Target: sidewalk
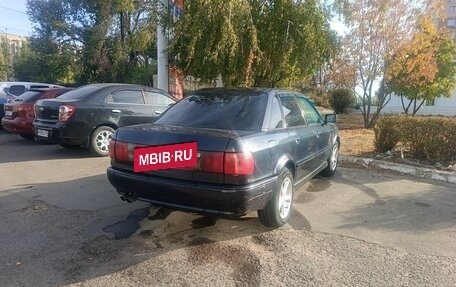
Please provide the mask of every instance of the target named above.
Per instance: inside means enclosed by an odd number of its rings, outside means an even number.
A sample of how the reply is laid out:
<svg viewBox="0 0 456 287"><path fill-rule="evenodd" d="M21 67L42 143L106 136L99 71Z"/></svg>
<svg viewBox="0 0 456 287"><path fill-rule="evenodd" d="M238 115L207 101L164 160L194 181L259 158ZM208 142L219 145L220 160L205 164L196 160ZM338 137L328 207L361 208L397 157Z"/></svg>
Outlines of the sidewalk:
<svg viewBox="0 0 456 287"><path fill-rule="evenodd" d="M374 168L393 171L414 176L421 178L439 181L443 182L456 184L456 172L441 171L433 169L413 166L409 165L396 163L380 160L368 158L363 158L352 156L343 155L339 155L339 162L341 166L354 166L366 168Z"/></svg>

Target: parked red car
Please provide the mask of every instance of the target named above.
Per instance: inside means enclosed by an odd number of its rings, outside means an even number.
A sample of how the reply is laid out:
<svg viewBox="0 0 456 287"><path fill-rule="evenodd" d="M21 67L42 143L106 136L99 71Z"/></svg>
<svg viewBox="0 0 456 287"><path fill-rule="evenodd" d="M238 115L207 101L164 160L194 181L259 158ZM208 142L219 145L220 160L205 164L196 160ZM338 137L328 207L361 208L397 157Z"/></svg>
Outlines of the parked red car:
<svg viewBox="0 0 456 287"><path fill-rule="evenodd" d="M4 110L5 114L1 121L4 129L12 133L18 134L24 138L28 139L32 139L34 135L32 123L34 119L34 105L38 100L43 99L55 98L71 90L71 88L44 88L42 89L32 89L24 93L9 103L4 105Z"/></svg>

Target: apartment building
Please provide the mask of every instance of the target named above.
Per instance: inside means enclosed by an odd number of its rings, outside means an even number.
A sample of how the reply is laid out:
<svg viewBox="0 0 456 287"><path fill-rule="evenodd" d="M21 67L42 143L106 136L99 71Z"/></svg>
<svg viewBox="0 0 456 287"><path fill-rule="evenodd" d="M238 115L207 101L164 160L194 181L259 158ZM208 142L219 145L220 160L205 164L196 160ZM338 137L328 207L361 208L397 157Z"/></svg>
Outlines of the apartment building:
<svg viewBox="0 0 456 287"><path fill-rule="evenodd" d="M5 33L0 33L0 38L3 44L4 40L8 45L9 49L8 52L9 60L13 59L15 55L17 55L24 42L27 41L26 37Z"/></svg>
<svg viewBox="0 0 456 287"><path fill-rule="evenodd" d="M455 40L456 42L456 0L445 0L444 17L444 19L441 24L449 29L452 35L454 41Z"/></svg>

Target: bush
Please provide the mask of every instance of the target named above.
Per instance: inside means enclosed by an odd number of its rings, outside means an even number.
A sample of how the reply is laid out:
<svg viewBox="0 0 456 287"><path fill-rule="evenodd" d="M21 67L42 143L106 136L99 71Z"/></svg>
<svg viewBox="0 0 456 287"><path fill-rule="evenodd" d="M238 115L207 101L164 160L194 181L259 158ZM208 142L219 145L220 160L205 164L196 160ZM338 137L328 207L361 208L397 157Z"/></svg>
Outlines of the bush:
<svg viewBox="0 0 456 287"><path fill-rule="evenodd" d="M352 90L348 89L336 89L330 92L329 100L329 103L336 114L338 114L345 113L347 108L354 103L354 98Z"/></svg>
<svg viewBox="0 0 456 287"><path fill-rule="evenodd" d="M403 120L399 117L391 116L385 116L378 120L374 129L375 136L374 140L374 144L376 151L381 152L385 152L394 149L400 139L400 135L398 129L399 124Z"/></svg>
<svg viewBox="0 0 456 287"><path fill-rule="evenodd" d="M375 139L374 143L377 151L382 152L393 149L399 141L406 147L407 147L413 156L417 158L425 159L429 161L451 161L456 159L456 119L452 118L433 117L387 116L379 119L375 128Z"/></svg>

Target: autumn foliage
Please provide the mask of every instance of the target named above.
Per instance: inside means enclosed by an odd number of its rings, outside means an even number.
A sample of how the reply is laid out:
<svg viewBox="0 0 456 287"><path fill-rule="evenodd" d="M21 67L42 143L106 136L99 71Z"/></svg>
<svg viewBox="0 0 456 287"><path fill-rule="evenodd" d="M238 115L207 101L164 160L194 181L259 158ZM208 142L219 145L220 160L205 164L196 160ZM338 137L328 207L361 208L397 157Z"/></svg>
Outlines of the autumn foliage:
<svg viewBox="0 0 456 287"><path fill-rule="evenodd" d="M398 49L388 61L387 70L387 85L389 90L402 97L403 107L406 114L415 114L427 99L429 101L442 96L449 97L454 86L456 71L456 67L454 63L455 47L450 38L443 30L438 30L431 18L424 15L418 25L416 33ZM410 109L413 103L413 109Z"/></svg>

